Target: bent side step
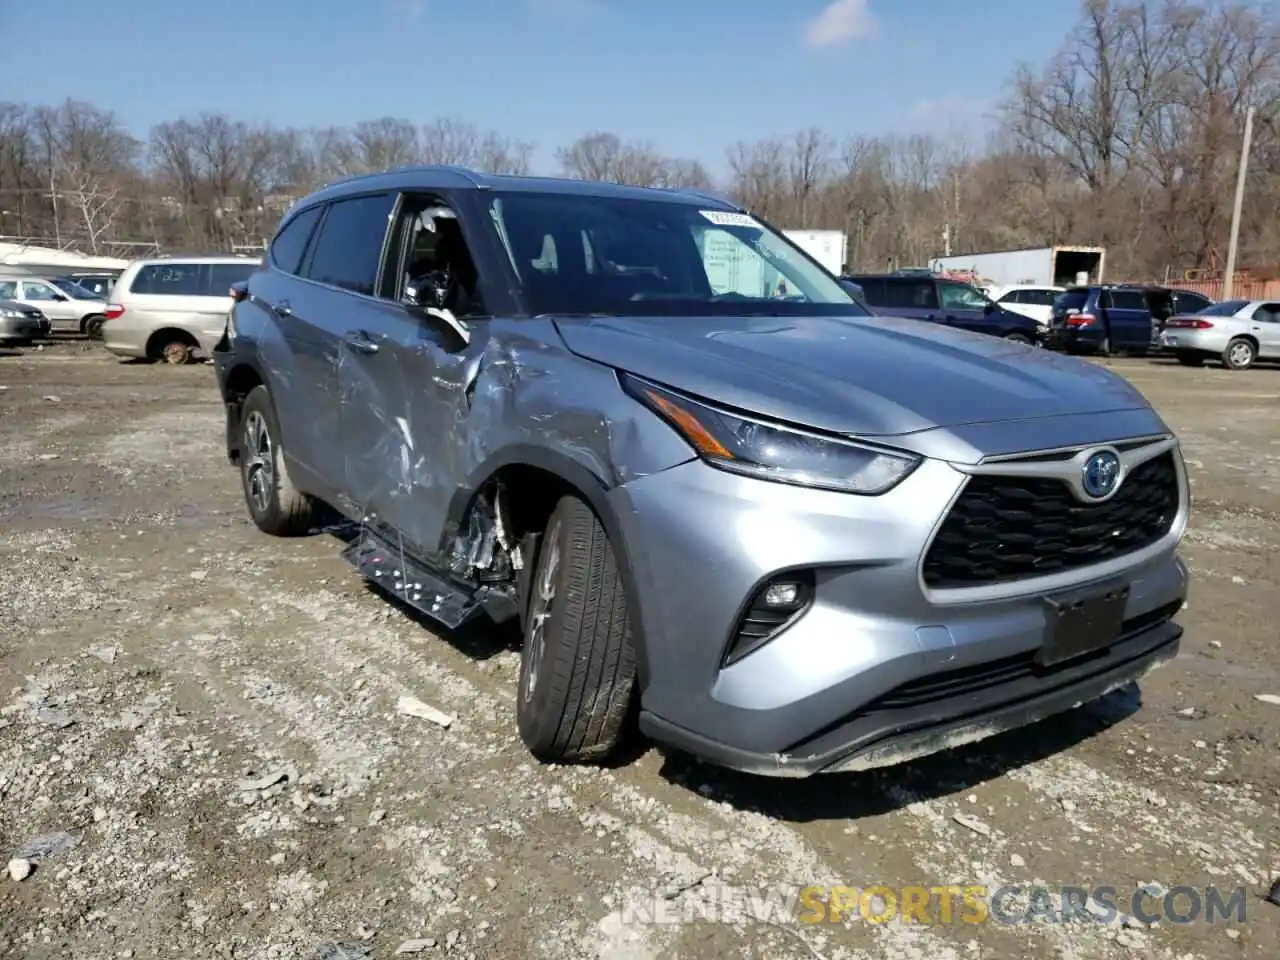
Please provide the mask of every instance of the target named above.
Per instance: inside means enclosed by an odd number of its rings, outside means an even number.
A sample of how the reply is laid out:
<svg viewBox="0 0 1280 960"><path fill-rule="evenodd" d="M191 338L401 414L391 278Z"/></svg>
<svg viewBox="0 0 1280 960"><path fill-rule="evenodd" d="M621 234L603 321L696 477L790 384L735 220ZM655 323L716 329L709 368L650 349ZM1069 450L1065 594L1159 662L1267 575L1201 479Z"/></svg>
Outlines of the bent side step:
<svg viewBox="0 0 1280 960"><path fill-rule="evenodd" d="M482 606L477 600L458 588L450 585L405 554L400 548L391 546L365 527L357 539L344 550L341 556L370 581L449 629L456 629L469 619Z"/></svg>

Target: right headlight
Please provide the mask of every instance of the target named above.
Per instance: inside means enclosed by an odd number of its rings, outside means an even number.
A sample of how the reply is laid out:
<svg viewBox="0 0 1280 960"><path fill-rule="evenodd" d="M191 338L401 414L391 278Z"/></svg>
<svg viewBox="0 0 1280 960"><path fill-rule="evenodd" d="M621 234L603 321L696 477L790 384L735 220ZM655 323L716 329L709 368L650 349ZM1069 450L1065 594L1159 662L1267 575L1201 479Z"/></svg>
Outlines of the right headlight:
<svg viewBox="0 0 1280 960"><path fill-rule="evenodd" d="M766 480L859 495L879 495L895 487L915 469L922 459L916 455L768 422L723 410L621 372L619 377L625 391L661 417L685 438L707 464L727 471Z"/></svg>
<svg viewBox="0 0 1280 960"><path fill-rule="evenodd" d="M22 312L8 308L0 310L0 317L8 319L21 319L25 316Z"/></svg>

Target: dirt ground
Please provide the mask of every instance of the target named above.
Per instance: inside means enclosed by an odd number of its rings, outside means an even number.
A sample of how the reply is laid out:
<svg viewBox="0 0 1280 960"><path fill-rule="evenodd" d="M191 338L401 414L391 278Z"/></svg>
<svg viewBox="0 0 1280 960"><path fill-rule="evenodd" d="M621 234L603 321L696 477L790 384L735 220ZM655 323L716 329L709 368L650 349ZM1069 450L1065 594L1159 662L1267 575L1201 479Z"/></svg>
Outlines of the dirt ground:
<svg viewBox="0 0 1280 960"><path fill-rule="evenodd" d="M211 366L176 368L120 363L84 343L0 355L0 863L24 853L35 870L21 882L0 874L0 957L356 958L393 956L403 944L425 956L527 958L769 957L939 959L1048 957L1280 957L1280 907L1260 899L1280 872L1280 706L1256 697L1280 692L1280 423L1280 370L1187 369L1143 360L1114 361L1180 433L1192 474L1194 509L1184 553L1195 573L1181 657L1134 688L1033 728L877 773L780 782L730 774L646 747L612 770L545 768L528 759L514 728L515 653L482 631L447 640L371 592L341 558L335 536L276 541L248 524L236 474L220 453L222 421ZM853 912L844 922L809 924L755 910L731 916L735 896L814 885L959 885L1116 888L1122 912L1137 888L1244 889L1245 922L1095 921L1091 912L1067 922L871 922ZM456 717L448 729L396 710L408 694Z"/></svg>

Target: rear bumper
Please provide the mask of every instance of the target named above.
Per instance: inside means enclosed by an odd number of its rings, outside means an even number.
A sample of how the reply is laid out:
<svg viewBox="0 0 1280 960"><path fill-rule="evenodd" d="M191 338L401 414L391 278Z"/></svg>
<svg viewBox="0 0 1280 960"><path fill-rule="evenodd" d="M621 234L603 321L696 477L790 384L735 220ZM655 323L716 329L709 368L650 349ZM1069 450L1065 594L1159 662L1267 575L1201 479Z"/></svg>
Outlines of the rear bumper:
<svg viewBox="0 0 1280 960"><path fill-rule="evenodd" d="M982 686L977 671L955 671L925 679L935 691L957 691L913 706L905 690L872 703L804 743L784 753L753 752L707 739L648 712L641 712L640 727L649 737L722 766L758 775L801 778L824 772L847 772L891 765L976 741L1065 712L1133 682L1176 656L1184 629L1167 618L1147 625L1138 622L1123 639L1105 652L1041 675L1021 669L1014 659L986 666L989 678L999 677L1001 669L1009 679ZM1151 614L1149 620L1168 616L1179 603ZM926 686L917 684L918 697Z"/></svg>
<svg viewBox="0 0 1280 960"><path fill-rule="evenodd" d="M1093 353L1099 350L1105 337L1103 329L1099 326L1081 328L1081 327L1052 326L1046 328L1044 344L1047 348L1067 352Z"/></svg>
<svg viewBox="0 0 1280 960"><path fill-rule="evenodd" d="M1171 329L1161 334L1159 344L1162 352L1177 353L1190 353L1220 355L1225 349L1231 337L1217 331L1205 331L1182 329Z"/></svg>

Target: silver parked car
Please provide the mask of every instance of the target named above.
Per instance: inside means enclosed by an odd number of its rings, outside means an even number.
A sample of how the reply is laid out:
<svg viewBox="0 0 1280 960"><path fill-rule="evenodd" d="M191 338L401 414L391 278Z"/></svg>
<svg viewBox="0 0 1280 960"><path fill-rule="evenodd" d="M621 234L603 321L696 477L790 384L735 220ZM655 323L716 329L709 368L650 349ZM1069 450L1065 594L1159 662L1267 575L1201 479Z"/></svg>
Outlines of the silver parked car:
<svg viewBox="0 0 1280 960"><path fill-rule="evenodd" d="M88 291L52 278L4 275L0 273L0 297L17 301L39 312L50 321L52 331L88 334L99 326L106 312L106 302L95 297Z"/></svg>
<svg viewBox="0 0 1280 960"><path fill-rule="evenodd" d="M1209 359L1219 359L1226 368L1233 370L1249 369L1257 360L1280 360L1280 301L1248 300L1231 300L1218 303L1191 314L1178 314L1166 321L1160 340L1162 349L1173 352L1183 365L1199 366Z"/></svg>
<svg viewBox="0 0 1280 960"><path fill-rule="evenodd" d="M1176 554L1188 517L1188 484L1177 438L1128 381L1086 362L938 324L871 315L813 259L744 210L706 194L425 168L348 179L303 199L284 219L262 267L242 287L215 359L230 458L239 466L249 517L271 535L305 535L330 504L357 525L344 556L372 582L451 629L476 616L519 620L524 636L516 703L519 732L533 754L548 761L598 760L614 751L634 715L652 738L732 768L783 776L883 765L975 739L1065 710L1126 684L1176 655L1188 572Z"/></svg>
<svg viewBox="0 0 1280 960"><path fill-rule="evenodd" d="M230 291L233 285L246 279L259 262L242 256L203 256L199 257L165 257L131 262L113 286L102 333L105 349L121 357L164 361L171 364L186 364L201 356L208 357L223 331L232 302Z"/></svg>

